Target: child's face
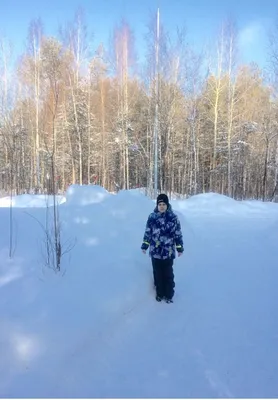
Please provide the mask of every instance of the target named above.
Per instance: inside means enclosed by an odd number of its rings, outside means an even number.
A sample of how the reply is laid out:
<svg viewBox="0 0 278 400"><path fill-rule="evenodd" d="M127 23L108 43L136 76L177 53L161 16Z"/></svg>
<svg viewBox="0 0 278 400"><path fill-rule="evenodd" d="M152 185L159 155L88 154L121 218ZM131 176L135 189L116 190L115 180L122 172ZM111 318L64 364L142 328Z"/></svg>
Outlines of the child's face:
<svg viewBox="0 0 278 400"><path fill-rule="evenodd" d="M158 211L162 213L166 211L167 210L167 206L164 202L160 202L158 205Z"/></svg>

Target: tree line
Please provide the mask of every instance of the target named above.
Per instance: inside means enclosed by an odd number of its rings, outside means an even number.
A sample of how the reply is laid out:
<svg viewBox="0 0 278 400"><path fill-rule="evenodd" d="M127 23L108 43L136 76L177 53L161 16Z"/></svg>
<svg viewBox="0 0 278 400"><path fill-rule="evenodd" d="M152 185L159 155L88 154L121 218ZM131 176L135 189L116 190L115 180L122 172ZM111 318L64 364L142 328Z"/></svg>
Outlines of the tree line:
<svg viewBox="0 0 278 400"><path fill-rule="evenodd" d="M110 191L140 187L152 188L154 179L154 129L156 120L158 136L158 185L160 190L189 196L206 192L216 192L240 199L276 200L278 193L278 148L276 80L278 73L278 48L276 44L277 28L270 36L269 71L263 71L255 64L241 64L238 55L238 35L236 25L231 19L223 22L213 46L200 54L188 43L186 29L179 29L170 35L161 24L157 25L156 16L152 16L147 26L145 60L138 62L135 37L127 21L122 21L115 27L107 49L101 43L93 49L83 13L78 9L73 21L62 27L55 38L44 35L42 22L38 19L30 22L26 48L14 66L11 60L11 45L6 38L0 38L0 188L3 193L63 193L70 184L98 184Z"/></svg>

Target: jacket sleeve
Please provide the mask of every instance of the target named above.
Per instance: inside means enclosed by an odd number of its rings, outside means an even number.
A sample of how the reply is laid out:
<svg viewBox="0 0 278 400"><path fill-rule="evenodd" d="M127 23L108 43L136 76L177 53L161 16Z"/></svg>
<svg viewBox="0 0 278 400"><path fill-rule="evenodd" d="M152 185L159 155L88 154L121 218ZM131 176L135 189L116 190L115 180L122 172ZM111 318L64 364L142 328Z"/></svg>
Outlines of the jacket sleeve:
<svg viewBox="0 0 278 400"><path fill-rule="evenodd" d="M143 242L141 248L143 250L147 250L150 244L152 231L151 220L151 216L149 216L146 224L145 233L144 232Z"/></svg>
<svg viewBox="0 0 278 400"><path fill-rule="evenodd" d="M176 225L175 236L175 240L176 248L177 252L182 253L184 251L183 244L183 238L182 234L181 225L179 220L177 217Z"/></svg>

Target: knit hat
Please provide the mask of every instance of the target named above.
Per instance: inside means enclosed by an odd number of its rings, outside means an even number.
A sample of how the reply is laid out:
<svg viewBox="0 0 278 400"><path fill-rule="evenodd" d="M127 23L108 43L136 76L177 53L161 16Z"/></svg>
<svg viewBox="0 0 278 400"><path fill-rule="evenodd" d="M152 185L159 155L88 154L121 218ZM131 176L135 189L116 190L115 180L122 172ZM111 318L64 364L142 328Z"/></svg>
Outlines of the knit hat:
<svg viewBox="0 0 278 400"><path fill-rule="evenodd" d="M157 198L157 205L162 202L164 202L167 206L168 208L169 204L169 200L167 195L162 193L163 194L159 194Z"/></svg>

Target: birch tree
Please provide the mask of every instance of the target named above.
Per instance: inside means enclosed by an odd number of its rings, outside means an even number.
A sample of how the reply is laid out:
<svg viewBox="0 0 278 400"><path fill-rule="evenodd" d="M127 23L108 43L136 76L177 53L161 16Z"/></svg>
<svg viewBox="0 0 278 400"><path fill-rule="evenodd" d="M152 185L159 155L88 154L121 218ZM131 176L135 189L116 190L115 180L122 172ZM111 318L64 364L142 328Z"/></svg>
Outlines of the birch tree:
<svg viewBox="0 0 278 400"><path fill-rule="evenodd" d="M129 157L129 146L130 142L129 135L132 130L130 123L130 111L129 104L130 100L129 83L129 77L135 59L134 42L133 34L130 27L126 21L122 21L120 26L116 27L114 31L113 41L114 47L114 63L116 75L118 82L118 103L117 107L118 111L117 113L116 130L119 134L120 157L122 169L121 180L121 187L128 189L130 184L129 176L130 172Z"/></svg>
<svg viewBox="0 0 278 400"><path fill-rule="evenodd" d="M234 124L236 116L235 115L236 91L236 74L237 40L237 34L235 24L233 21L229 20L224 24L224 33L225 47L226 67L228 79L227 120L227 149L228 147L227 156L227 194L232 197L233 185L233 178L231 150L232 148L232 138L234 131L235 126Z"/></svg>
<svg viewBox="0 0 278 400"><path fill-rule="evenodd" d="M69 87L74 119L74 126L78 141L78 160L79 182L81 185L83 182L83 143L84 141L82 137L84 133L81 129L81 124L79 123L80 109L80 96L82 96L81 80L80 76L81 72L88 69L88 60L89 46L87 40L87 29L83 12L80 8L75 15L74 21L68 24L65 28L61 28L61 34L64 42L64 46L68 48L72 56L72 65L69 65L67 72ZM87 122L88 126L90 125L90 112L86 115L89 119Z"/></svg>
<svg viewBox="0 0 278 400"><path fill-rule="evenodd" d="M32 82L34 90L35 114L35 127L34 150L34 183L37 188L41 188L40 155L41 148L40 137L40 111L41 89L41 70L42 66L41 53L41 46L43 34L42 23L40 19L31 21L29 28L28 39L28 54L30 57L30 68L29 72Z"/></svg>

